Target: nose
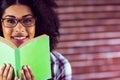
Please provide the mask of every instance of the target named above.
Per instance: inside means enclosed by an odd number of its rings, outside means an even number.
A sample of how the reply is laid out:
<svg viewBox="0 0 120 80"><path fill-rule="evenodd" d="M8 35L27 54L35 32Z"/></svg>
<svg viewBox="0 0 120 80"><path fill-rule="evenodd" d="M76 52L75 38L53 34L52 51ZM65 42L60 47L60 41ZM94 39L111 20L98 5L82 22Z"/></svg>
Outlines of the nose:
<svg viewBox="0 0 120 80"><path fill-rule="evenodd" d="M18 23L15 27L14 26L13 32L17 34L18 33L26 34L27 32L25 27L19 22Z"/></svg>

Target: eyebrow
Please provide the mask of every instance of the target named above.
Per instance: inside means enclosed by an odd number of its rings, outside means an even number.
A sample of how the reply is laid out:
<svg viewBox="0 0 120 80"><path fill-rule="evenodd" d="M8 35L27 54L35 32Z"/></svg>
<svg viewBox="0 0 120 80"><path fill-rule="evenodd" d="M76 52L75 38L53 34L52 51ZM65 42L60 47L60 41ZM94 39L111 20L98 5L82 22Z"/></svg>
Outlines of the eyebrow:
<svg viewBox="0 0 120 80"><path fill-rule="evenodd" d="M32 14L29 14L22 16L22 18L29 16L34 16ZM11 15L7 15L4 17L8 17L17 18L15 16Z"/></svg>
<svg viewBox="0 0 120 80"><path fill-rule="evenodd" d="M7 17L11 17L15 18L15 16L11 15L7 15L3 18Z"/></svg>
<svg viewBox="0 0 120 80"><path fill-rule="evenodd" d="M22 18L29 16L34 16L32 14L29 14L22 16Z"/></svg>

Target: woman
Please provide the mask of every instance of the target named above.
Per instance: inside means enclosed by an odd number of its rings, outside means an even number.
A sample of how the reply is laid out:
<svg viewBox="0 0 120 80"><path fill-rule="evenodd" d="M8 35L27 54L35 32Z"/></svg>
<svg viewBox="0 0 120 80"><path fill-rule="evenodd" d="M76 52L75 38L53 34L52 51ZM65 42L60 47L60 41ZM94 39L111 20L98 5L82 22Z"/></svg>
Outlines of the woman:
<svg viewBox="0 0 120 80"><path fill-rule="evenodd" d="M58 32L59 27L59 23L58 18L56 14L53 9L53 8L57 7L54 1L52 0L0 0L0 17L1 21L0 23L1 27L0 36L2 36L13 43L17 46L19 46L23 43L35 37L40 35L45 34L49 35L50 39L50 43L51 59L51 66L52 76L51 80L71 80L71 68L69 63L67 59L65 59L62 55L55 51L54 50L56 45L58 41L59 31ZM9 64L4 64L0 71L0 80L12 80L13 74L13 69L11 65ZM24 66L22 70L20 71L21 77L22 80L34 80L34 75L32 72L32 71L29 66ZM16 78L15 76L14 80L18 80L17 76Z"/></svg>

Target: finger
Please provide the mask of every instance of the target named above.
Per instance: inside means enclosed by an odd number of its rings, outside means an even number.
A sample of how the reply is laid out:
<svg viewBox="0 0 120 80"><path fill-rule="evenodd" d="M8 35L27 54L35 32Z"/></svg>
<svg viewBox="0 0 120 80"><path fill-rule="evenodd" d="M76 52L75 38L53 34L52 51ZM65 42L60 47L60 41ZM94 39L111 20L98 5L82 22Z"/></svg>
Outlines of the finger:
<svg viewBox="0 0 120 80"><path fill-rule="evenodd" d="M4 64L0 70L0 80L2 80L2 75L3 77L4 70L6 66L6 64Z"/></svg>
<svg viewBox="0 0 120 80"><path fill-rule="evenodd" d="M10 64L8 64L5 69L3 75L3 80L6 80L7 78L8 73L10 68Z"/></svg>
<svg viewBox="0 0 120 80"><path fill-rule="evenodd" d="M14 80L19 80L18 77L15 77Z"/></svg>
<svg viewBox="0 0 120 80"><path fill-rule="evenodd" d="M30 67L31 66L27 66L30 74L31 75L31 79L34 80L34 75Z"/></svg>
<svg viewBox="0 0 120 80"><path fill-rule="evenodd" d="M22 80L26 80L26 79L23 69L20 71L21 79Z"/></svg>
<svg viewBox="0 0 120 80"><path fill-rule="evenodd" d="M7 79L7 80L11 80L13 75L13 68L11 66L8 74Z"/></svg>
<svg viewBox="0 0 120 80"><path fill-rule="evenodd" d="M31 80L31 76L27 66L24 66L23 69L24 69L24 73L25 75L27 80Z"/></svg>

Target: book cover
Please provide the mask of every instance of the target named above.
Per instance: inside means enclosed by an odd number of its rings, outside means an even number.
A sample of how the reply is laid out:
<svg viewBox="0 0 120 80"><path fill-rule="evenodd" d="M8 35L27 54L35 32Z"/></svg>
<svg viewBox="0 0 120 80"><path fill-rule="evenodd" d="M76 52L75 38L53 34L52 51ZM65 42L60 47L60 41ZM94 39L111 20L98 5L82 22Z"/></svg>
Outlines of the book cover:
<svg viewBox="0 0 120 80"><path fill-rule="evenodd" d="M1 37L0 38L0 67L2 67L4 63L7 64L11 64L13 66L15 74L16 77L17 75L20 79L20 71L24 65L29 65L31 68L34 74L35 78L35 80L46 80L51 78L51 73L50 58L49 41L49 36L45 35L40 35L42 36L37 37L22 44L22 45L17 48L15 45Z"/></svg>

